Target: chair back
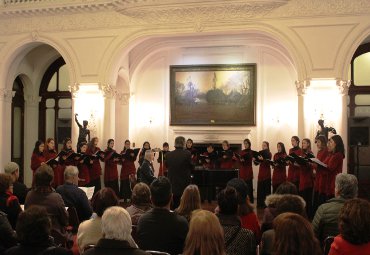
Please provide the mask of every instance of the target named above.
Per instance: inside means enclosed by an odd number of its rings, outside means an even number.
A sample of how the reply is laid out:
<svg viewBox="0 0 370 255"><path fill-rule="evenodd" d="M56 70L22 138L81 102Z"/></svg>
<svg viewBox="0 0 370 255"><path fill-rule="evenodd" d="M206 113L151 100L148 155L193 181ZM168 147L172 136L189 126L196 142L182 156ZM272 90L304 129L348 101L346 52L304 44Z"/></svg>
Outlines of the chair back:
<svg viewBox="0 0 370 255"><path fill-rule="evenodd" d="M69 215L69 226L73 227L72 228L72 233L77 233L79 225L80 225L80 221L75 207L68 207L67 211Z"/></svg>
<svg viewBox="0 0 370 255"><path fill-rule="evenodd" d="M146 252L151 254L154 255L170 255L170 254L166 252L156 251L151 250L147 250Z"/></svg>
<svg viewBox="0 0 370 255"><path fill-rule="evenodd" d="M331 243L332 244L334 240L334 236L327 236L329 237L325 238L324 243L324 255L328 255L331 247Z"/></svg>

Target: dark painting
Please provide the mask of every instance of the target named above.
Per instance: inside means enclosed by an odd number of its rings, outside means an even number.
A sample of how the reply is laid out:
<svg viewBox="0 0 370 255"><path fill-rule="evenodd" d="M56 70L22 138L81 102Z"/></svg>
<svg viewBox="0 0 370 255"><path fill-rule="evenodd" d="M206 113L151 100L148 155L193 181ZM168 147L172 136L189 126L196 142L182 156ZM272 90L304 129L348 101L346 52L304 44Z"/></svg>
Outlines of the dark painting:
<svg viewBox="0 0 370 255"><path fill-rule="evenodd" d="M237 64L233 65L208 65L186 66L170 66L170 83L171 125L255 125L256 82L256 64Z"/></svg>

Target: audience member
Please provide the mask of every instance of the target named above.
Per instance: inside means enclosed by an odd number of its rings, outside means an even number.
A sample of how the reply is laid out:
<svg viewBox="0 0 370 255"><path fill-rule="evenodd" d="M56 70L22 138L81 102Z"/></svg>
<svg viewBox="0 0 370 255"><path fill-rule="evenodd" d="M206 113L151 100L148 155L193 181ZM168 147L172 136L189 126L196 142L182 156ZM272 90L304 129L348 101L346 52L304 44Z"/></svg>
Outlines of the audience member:
<svg viewBox="0 0 370 255"><path fill-rule="evenodd" d="M238 214L241 220L241 226L252 231L255 236L256 244L260 243L261 237L261 231L257 216L252 205L249 200L248 196L249 192L249 188L244 180L236 178L234 178L227 183L227 187L228 186L235 188L238 194L238 203L239 205L238 210Z"/></svg>
<svg viewBox="0 0 370 255"><path fill-rule="evenodd" d="M35 172L34 177L34 188L28 192L25 203L25 210L34 205L41 206L45 208L50 216L52 225L51 234L54 237L57 244L65 245L67 239L65 233L65 228L68 224L68 214L66 210L64 202L61 196L52 189L51 184L52 183L54 174L52 168L46 164L42 164Z"/></svg>
<svg viewBox="0 0 370 255"><path fill-rule="evenodd" d="M16 233L13 229L8 220L7 216L4 212L0 211L0 254L4 254L5 250L16 245L17 245Z"/></svg>
<svg viewBox="0 0 370 255"><path fill-rule="evenodd" d="M131 218L128 212L124 208L116 206L114 206L107 209L104 213L102 217L102 230L103 236L93 248L89 249L82 254L87 255L103 255L107 254L112 255L118 254L133 255L150 255L144 251L139 249L137 245L133 239L131 235L132 227Z"/></svg>
<svg viewBox="0 0 370 255"><path fill-rule="evenodd" d="M188 231L188 223L185 218L169 210L172 198L172 190L170 181L166 177L160 176L158 179L154 180L150 186L151 198L154 208L141 216L137 226L137 235L139 247L145 250L153 250L165 252L175 255L182 253L186 236Z"/></svg>
<svg viewBox="0 0 370 255"><path fill-rule="evenodd" d="M191 216L189 231L186 240L183 255L226 255L225 250L224 239L224 235L223 230L217 217L212 213L208 211L204 210L194 210Z"/></svg>
<svg viewBox="0 0 370 255"><path fill-rule="evenodd" d="M340 212L339 217L339 229L340 235L335 237L330 250L329 255L350 255L354 254L359 255L366 255L370 254L370 204L368 201L361 199L352 199L346 201L343 206Z"/></svg>
<svg viewBox="0 0 370 255"><path fill-rule="evenodd" d="M278 201L276 205L276 210L275 212L276 216L277 216L283 213L289 212L298 214L306 218L307 218L306 212L305 208L306 204L303 198L297 195L285 194L287 195L282 195L282 196ZM275 237L275 230L273 229L269 229L262 234L261 249L261 255L270 255L274 254L273 245L273 241Z"/></svg>
<svg viewBox="0 0 370 255"><path fill-rule="evenodd" d="M190 185L185 188L185 189L181 198L179 207L174 211L178 213L178 214L186 218L189 223L190 219L191 214L194 210L201 209L201 202L200 193L198 187L195 185Z"/></svg>
<svg viewBox="0 0 370 255"><path fill-rule="evenodd" d="M19 202L17 198L12 192L10 188L11 188L11 182L12 184L11 176L7 174L1 173L0 174L0 211L2 211L7 214L8 219L13 229L15 229L16 224L17 220L19 214L22 210L20 206Z"/></svg>
<svg viewBox="0 0 370 255"><path fill-rule="evenodd" d="M18 220L16 228L17 236L19 242L18 246L10 248L5 254L8 255L27 255L32 254L55 255L62 255L73 254L72 252L58 246L53 242L53 238L50 237L51 231L51 222L47 212L45 208L38 206L33 206L20 214Z"/></svg>
<svg viewBox="0 0 370 255"><path fill-rule="evenodd" d="M222 226L224 230L224 234L226 253L235 255L244 254L255 254L256 250L256 244L253 232L251 230L242 228L240 219L237 214L238 210L238 195L236 190L232 187L227 187L219 193L217 197L218 203L219 211L217 215Z"/></svg>
<svg viewBox="0 0 370 255"><path fill-rule="evenodd" d="M77 242L80 254L82 254L85 249L90 245L96 245L101 237L102 238L101 222L101 218L105 210L110 207L118 205L118 199L114 191L110 188L104 188L95 193L91 202L93 211L94 213L91 219L88 220L81 223L78 229L77 238Z"/></svg>
<svg viewBox="0 0 370 255"><path fill-rule="evenodd" d="M148 185L144 183L137 183L134 187L132 192L131 199L132 205L126 208L127 212L130 214L132 222L133 225L137 225L138 221L141 216L142 215L149 210L152 209L152 206L150 198L151 194L150 193L150 189Z"/></svg>
<svg viewBox="0 0 370 255"><path fill-rule="evenodd" d="M79 177L79 172L76 166L66 166L64 173L64 179L65 183L57 188L55 192L59 193L62 197L66 207L75 207L80 222L87 220L92 216L92 210L86 194L85 192L78 187Z"/></svg>
<svg viewBox="0 0 370 255"><path fill-rule="evenodd" d="M171 183L173 191L173 200L172 209L179 207L181 197L185 189L191 182L191 171L194 167L192 164L192 157L190 151L185 149L185 138L181 136L175 138L175 147L176 149L166 154L166 161L165 163L167 167L168 171L168 177Z"/></svg>
<svg viewBox="0 0 370 255"><path fill-rule="evenodd" d="M13 188L13 193L18 199L20 204L24 204L28 189L25 184L21 183L18 181L19 177L19 166L17 163L13 162L9 162L9 163L5 165L4 170L5 173L11 175Z"/></svg>
<svg viewBox="0 0 370 255"><path fill-rule="evenodd" d="M357 179L354 175L341 173L336 176L335 183L335 197L327 201L327 203L322 204L317 210L312 223L315 234L321 243L329 236L335 236L339 234L338 223L338 215L346 200L351 199L357 197L358 189L358 184Z"/></svg>
<svg viewBox="0 0 370 255"><path fill-rule="evenodd" d="M287 181L281 184L280 184L275 193L270 195L266 197L265 203L266 207L264 210L263 219L262 217L261 231L264 232L270 229L272 229L272 223L274 219L276 216L276 205L280 199L284 196L282 195L289 194L298 195L298 191L296 185L291 182Z"/></svg>
<svg viewBox="0 0 370 255"><path fill-rule="evenodd" d="M276 217L274 221L275 238L274 241L274 255L322 255L321 249L319 243L314 234L312 228L311 224L303 217L295 213L283 213Z"/></svg>
<svg viewBox="0 0 370 255"><path fill-rule="evenodd" d="M152 150L146 150L144 156L144 160L137 172L137 178L139 182L142 182L148 185L150 185L156 178L154 175L154 169L153 165L154 153Z"/></svg>

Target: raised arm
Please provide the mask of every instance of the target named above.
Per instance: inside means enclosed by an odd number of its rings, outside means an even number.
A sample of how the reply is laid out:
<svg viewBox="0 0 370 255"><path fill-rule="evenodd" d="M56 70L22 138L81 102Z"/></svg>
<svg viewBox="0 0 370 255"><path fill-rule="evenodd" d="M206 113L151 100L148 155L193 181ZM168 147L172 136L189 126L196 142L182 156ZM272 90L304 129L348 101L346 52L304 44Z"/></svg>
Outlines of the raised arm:
<svg viewBox="0 0 370 255"><path fill-rule="evenodd" d="M77 125L81 128L82 128L82 126L79 122L77 118L78 114L76 112L75 117L75 121Z"/></svg>

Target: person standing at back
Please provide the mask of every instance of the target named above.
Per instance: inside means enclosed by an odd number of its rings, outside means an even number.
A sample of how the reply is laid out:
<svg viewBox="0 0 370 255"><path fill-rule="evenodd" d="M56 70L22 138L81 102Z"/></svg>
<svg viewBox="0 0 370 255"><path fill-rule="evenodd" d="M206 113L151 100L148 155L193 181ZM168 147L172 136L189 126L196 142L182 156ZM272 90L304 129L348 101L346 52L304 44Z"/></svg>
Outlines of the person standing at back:
<svg viewBox="0 0 370 255"><path fill-rule="evenodd" d="M191 182L191 172L194 167L191 160L191 153L187 150L185 150L185 138L181 136L175 138L175 150L167 153L167 161L166 161L168 172L168 177L172 186L173 196L173 200L172 209L179 207L181 197L184 190Z"/></svg>

